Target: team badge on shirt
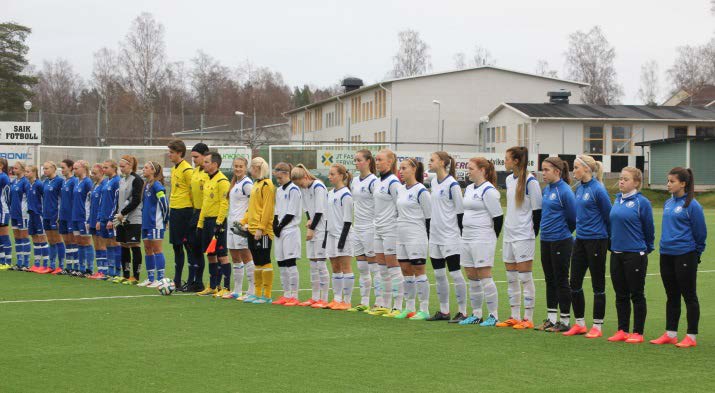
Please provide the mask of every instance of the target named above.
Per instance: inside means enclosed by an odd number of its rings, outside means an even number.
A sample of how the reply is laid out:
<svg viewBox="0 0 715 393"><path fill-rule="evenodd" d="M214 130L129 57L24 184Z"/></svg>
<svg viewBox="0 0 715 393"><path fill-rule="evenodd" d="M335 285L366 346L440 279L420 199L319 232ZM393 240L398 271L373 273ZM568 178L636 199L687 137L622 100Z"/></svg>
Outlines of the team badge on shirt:
<svg viewBox="0 0 715 393"><path fill-rule="evenodd" d="M683 210L682 206L678 206L674 209L674 213L676 213L676 214L681 212Z"/></svg>
<svg viewBox="0 0 715 393"><path fill-rule="evenodd" d="M585 201L589 200L590 196L591 195L587 192L583 194L583 200L587 200Z"/></svg>
<svg viewBox="0 0 715 393"><path fill-rule="evenodd" d="M633 201L629 201L627 202L626 203L626 207L631 208L635 206L635 202Z"/></svg>
<svg viewBox="0 0 715 393"><path fill-rule="evenodd" d="M552 200L555 200L556 198L556 193L551 193L549 197L551 201Z"/></svg>

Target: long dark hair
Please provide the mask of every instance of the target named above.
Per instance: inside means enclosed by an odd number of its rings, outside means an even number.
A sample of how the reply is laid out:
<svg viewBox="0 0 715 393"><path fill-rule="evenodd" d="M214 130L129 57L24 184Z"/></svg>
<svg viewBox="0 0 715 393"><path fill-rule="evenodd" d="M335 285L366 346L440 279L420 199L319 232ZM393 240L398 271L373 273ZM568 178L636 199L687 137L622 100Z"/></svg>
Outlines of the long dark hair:
<svg viewBox="0 0 715 393"><path fill-rule="evenodd" d="M0 164L2 167L2 172L6 174L8 174L9 173L8 162L6 158L2 157L1 159L0 157Z"/></svg>
<svg viewBox="0 0 715 393"><path fill-rule="evenodd" d="M405 161L406 162L414 168L415 168L415 180L419 183L423 183L424 181L424 164L420 161L415 158L406 158Z"/></svg>
<svg viewBox="0 0 715 393"><path fill-rule="evenodd" d="M454 158L448 153L444 151L438 151L433 153L436 156L444 163L444 167L446 172L453 177L456 177L456 162Z"/></svg>
<svg viewBox="0 0 715 393"><path fill-rule="evenodd" d="M553 166L560 171L560 176L562 180L568 184L570 183L570 178L569 167L568 162L558 157L549 157L543 160Z"/></svg>
<svg viewBox="0 0 715 393"><path fill-rule="evenodd" d="M694 198L694 191L695 185L693 173L690 168L676 167L670 170L669 174L677 177L680 182L684 182L686 185L685 189L686 193L686 199L684 205L686 209Z"/></svg>
<svg viewBox="0 0 715 393"><path fill-rule="evenodd" d="M371 151L366 149L364 149L356 152L356 154L360 154L364 160L369 160L369 169L372 174L376 174L377 172L375 164L375 160Z"/></svg>
<svg viewBox="0 0 715 393"><path fill-rule="evenodd" d="M525 198L527 173L528 159L528 148L521 146L515 146L508 149L505 153L510 154L511 159L517 161L518 179L515 197L516 206L520 208Z"/></svg>

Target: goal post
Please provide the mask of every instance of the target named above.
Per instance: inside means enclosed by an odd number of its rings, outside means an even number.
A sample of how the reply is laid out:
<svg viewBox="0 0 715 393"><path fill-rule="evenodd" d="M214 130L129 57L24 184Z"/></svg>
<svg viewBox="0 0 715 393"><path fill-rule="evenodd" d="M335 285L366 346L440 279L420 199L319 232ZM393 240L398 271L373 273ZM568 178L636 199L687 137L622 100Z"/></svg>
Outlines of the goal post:
<svg viewBox="0 0 715 393"><path fill-rule="evenodd" d="M279 162L285 162L295 165L301 163L317 177L326 182L330 166L335 163L343 164L354 175L357 170L354 163L354 156L357 151L365 149L371 151L374 155L382 149L389 148L390 144L385 143L381 144L351 143L347 143L302 145L270 145L268 151L268 162L271 169Z"/></svg>

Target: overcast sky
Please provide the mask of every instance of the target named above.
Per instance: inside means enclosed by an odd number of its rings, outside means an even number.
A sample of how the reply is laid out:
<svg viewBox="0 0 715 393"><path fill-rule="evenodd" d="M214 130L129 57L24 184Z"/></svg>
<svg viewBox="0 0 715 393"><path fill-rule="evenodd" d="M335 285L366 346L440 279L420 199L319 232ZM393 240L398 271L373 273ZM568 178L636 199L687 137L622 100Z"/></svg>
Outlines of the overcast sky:
<svg viewBox="0 0 715 393"><path fill-rule="evenodd" d="M392 66L392 58L397 48L397 31L409 28L417 30L429 45L434 72L453 68L453 55L460 50L470 54L475 44L486 47L496 59L498 66L532 72L540 58L546 60L564 77L566 73L563 54L567 46L569 33L601 25L608 39L617 50L616 68L625 92L622 103L637 103L641 63L651 59L657 60L661 70L661 96L665 96L670 85L664 72L672 65L677 45L702 44L715 35L715 17L710 12L709 0L620 0L576 1L572 0L432 1L361 0L357 1L224 1L132 0L110 1L71 0L67 1L0 0L2 14L0 20L13 20L34 29L29 41L31 62L39 66L44 59L67 58L82 76L90 77L94 52L102 47L116 48L128 30L132 20L143 11L152 13L165 28L167 53L170 60L188 62L199 48L233 68L246 59L281 72L289 86L312 84L319 86L333 84L347 74L360 77L367 83L383 79Z"/></svg>

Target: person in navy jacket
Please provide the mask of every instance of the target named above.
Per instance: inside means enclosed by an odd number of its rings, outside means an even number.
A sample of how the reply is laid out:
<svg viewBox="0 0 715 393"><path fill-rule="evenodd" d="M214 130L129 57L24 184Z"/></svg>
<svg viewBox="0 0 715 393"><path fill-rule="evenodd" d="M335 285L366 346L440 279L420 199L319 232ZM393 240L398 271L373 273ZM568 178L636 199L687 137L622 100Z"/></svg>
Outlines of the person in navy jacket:
<svg viewBox="0 0 715 393"><path fill-rule="evenodd" d="M580 155L575 158L573 176L580 181L575 193L577 215L576 222L576 238L572 255L570 278L571 298L575 322L565 336L570 336L584 334L586 338L597 338L602 336L602 326L606 307L605 280L606 263L610 225L609 217L611 209L611 199L602 181L603 173L603 164L592 157L587 155ZM593 294L593 327L587 332L585 321L585 298L583 290L584 277L587 271L590 272Z"/></svg>
<svg viewBox="0 0 715 393"><path fill-rule="evenodd" d="M611 263L610 270L612 282L616 296L616 306L618 318L618 331L608 341L624 341L628 343L642 343L644 327L647 311L646 299L644 292L648 255L654 248L654 227L651 202L639 192L642 182L642 173L639 169L632 167L624 167L620 175L619 182L619 188L621 192L617 195L610 213L611 233ZM630 325L631 303L633 311L633 331L629 335Z"/></svg>
<svg viewBox="0 0 715 393"><path fill-rule="evenodd" d="M549 184L543 189L542 206L542 215L540 224L541 242L541 259L546 285L547 313L547 319L535 329L551 332L565 332L569 330L571 300L570 295L569 276L569 268L573 244L572 232L576 229L576 201L570 185L569 166L567 162L558 157L547 157L542 164L543 179ZM560 311L560 319L557 321L557 306Z"/></svg>
<svg viewBox="0 0 715 393"><path fill-rule="evenodd" d="M660 273L667 296L666 311L666 331L660 338L650 341L653 344L674 344L680 347L695 347L700 311L696 290L697 268L706 244L707 231L703 209L694 197L694 177L690 168L675 167L669 173L667 179L667 189L673 196L665 202L662 221L662 233L660 241ZM681 310L681 295L686 304L687 322L687 336L677 344L677 333Z"/></svg>

